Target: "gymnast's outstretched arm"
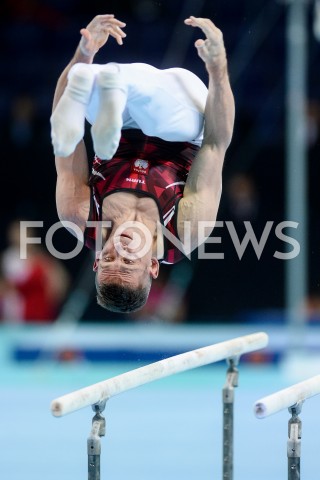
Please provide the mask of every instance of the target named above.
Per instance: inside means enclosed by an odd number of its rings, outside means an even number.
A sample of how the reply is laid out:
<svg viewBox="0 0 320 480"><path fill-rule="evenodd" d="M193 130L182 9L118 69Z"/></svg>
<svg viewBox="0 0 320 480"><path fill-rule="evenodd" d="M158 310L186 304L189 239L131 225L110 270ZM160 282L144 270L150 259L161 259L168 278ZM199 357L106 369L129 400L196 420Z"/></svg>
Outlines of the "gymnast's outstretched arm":
<svg viewBox="0 0 320 480"><path fill-rule="evenodd" d="M76 223L80 228L84 230L86 221L88 216L90 201L90 193L88 185L88 177L89 175L86 148L83 140L81 140L73 152L67 157L55 157L57 176L56 199L58 213L61 220L67 220ZM99 50L107 41L110 36L114 37L119 45L122 45L122 39L126 36L122 29L126 24L114 18L114 15L99 15L94 18L86 28L81 29L81 40L72 59L59 78L57 84L54 96L53 105L53 111L54 111L67 86L69 70L76 64L79 63L92 64L95 55Z"/></svg>
<svg viewBox="0 0 320 480"><path fill-rule="evenodd" d="M178 220L178 235L183 238L185 221L191 222L191 244L192 250L198 246L198 221L207 221L214 222L216 218L220 200L222 185L222 169L226 151L231 141L233 130L235 112L234 101L229 81L226 55L222 33L209 19L191 17L184 22L191 26L200 28L206 36L205 40L197 40L195 44L200 58L204 61L209 77L209 87L205 110L204 140L200 149L191 166L184 192L184 196L179 203ZM207 237L211 232L206 232Z"/></svg>

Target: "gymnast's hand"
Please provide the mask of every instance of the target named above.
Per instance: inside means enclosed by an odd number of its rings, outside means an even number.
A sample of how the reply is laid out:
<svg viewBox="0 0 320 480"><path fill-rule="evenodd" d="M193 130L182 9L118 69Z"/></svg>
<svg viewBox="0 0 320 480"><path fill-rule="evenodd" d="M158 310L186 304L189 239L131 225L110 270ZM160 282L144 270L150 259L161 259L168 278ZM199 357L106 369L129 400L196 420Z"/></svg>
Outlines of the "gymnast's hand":
<svg viewBox="0 0 320 480"><path fill-rule="evenodd" d="M107 41L110 35L115 38L119 45L123 45L123 38L127 36L121 29L127 25L113 17L115 16L111 14L109 15L97 15L87 26L87 27L80 30L82 37L80 43L80 49L83 54L89 57L94 56Z"/></svg>
<svg viewBox="0 0 320 480"><path fill-rule="evenodd" d="M222 32L215 26L211 20L203 18L198 18L191 16L185 20L185 24L189 25L193 27L198 27L202 30L206 37L206 40L198 39L195 43L195 47L197 48L198 54L205 64L208 71L214 70L218 67L226 67L226 55Z"/></svg>

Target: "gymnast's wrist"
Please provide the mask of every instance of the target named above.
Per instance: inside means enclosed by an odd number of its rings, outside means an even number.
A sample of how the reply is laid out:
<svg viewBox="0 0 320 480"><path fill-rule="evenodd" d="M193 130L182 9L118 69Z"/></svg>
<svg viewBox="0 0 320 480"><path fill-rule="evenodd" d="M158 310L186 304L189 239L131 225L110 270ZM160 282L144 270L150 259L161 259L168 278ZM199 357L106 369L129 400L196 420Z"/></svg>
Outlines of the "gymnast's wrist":
<svg viewBox="0 0 320 480"><path fill-rule="evenodd" d="M227 61L226 52L224 48L223 48L213 56L210 60L206 62L206 68L209 74L216 78L217 74L220 77L223 73L227 72Z"/></svg>
<svg viewBox="0 0 320 480"><path fill-rule="evenodd" d="M93 63L93 61L95 54L88 54L82 50L80 43L75 53L74 58L75 63L85 63L89 64Z"/></svg>

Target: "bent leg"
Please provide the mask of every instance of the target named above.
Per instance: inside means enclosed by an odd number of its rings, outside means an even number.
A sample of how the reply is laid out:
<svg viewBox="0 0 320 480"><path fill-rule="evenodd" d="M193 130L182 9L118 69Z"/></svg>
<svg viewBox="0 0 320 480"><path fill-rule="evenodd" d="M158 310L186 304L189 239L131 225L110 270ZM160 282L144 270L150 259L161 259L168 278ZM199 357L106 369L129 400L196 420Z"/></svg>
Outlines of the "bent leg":
<svg viewBox="0 0 320 480"><path fill-rule="evenodd" d="M86 113L87 120L93 125L93 134L98 149L100 150L98 138L103 139L104 126L111 134L106 136L111 138L112 123L108 118L108 105L111 101L118 115L122 115L123 128L140 128L147 136L156 136L168 141L186 141L201 145L202 137L205 105L207 96L207 88L199 78L188 70L176 68L161 70L149 65L140 63L126 64L111 63L104 65L92 64L97 79L103 70L119 68L122 88L127 93L125 106L123 94L119 103L112 101L112 94L98 85L98 80L95 84ZM105 97L105 101L100 103L101 97Z"/></svg>
<svg viewBox="0 0 320 480"><path fill-rule="evenodd" d="M168 141L186 141L198 144L202 142L204 111L207 94L207 88L199 78L188 70L177 68L161 70L146 64L112 64L98 65L75 64L70 71L66 89L51 117L52 139L56 156L69 156L84 135L84 115L93 124L92 135L95 149L98 156L104 159L112 158L118 146L122 128L140 128L147 136L155 136Z"/></svg>
<svg viewBox="0 0 320 480"><path fill-rule="evenodd" d="M86 108L89 102L94 82L94 74L89 65L79 63L73 66L70 70L68 77L68 84L53 113L50 119L51 125L51 137L55 155L62 157L66 157L73 153L77 145L83 137L84 133L84 125Z"/></svg>
<svg viewBox="0 0 320 480"><path fill-rule="evenodd" d="M106 64L97 75L96 80L96 85L98 90L99 102L96 117L93 126L91 130L95 153L102 159L107 160L112 158L119 145L123 123L122 116L127 100L127 89L121 78L120 72L118 66L114 64Z"/></svg>
<svg viewBox="0 0 320 480"><path fill-rule="evenodd" d="M203 82L195 75L189 71L181 68L175 68L163 70L144 64L119 64L120 70L128 88L127 109L131 118L146 135L158 137L168 141L186 141L201 144L202 138L205 105L207 96L207 89Z"/></svg>

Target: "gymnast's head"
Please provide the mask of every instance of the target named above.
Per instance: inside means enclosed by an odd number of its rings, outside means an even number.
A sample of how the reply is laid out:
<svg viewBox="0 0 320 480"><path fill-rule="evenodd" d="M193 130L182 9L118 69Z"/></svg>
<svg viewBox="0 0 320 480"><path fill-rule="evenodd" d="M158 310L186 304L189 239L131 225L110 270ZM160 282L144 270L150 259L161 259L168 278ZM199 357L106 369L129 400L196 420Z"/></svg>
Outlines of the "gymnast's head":
<svg viewBox="0 0 320 480"><path fill-rule="evenodd" d="M155 256L153 256L152 247L145 244L141 246L141 241L138 248L135 244L134 232L127 231L118 236L110 235L106 241L96 261L95 266L96 277L95 279L97 295L97 303L102 307L113 312L128 313L136 311L142 308L147 302L153 279L157 278L159 271L159 262Z"/></svg>

